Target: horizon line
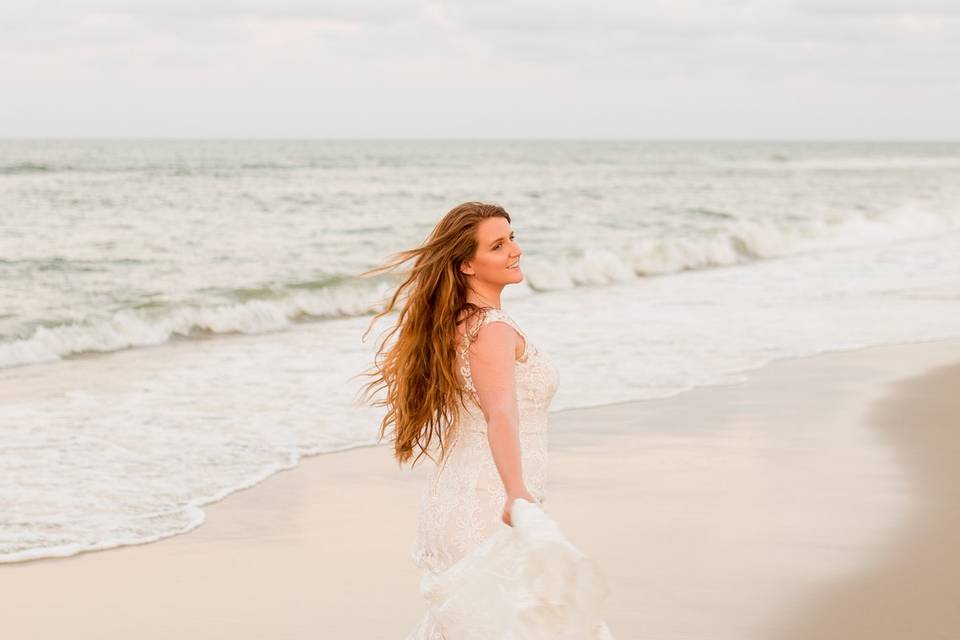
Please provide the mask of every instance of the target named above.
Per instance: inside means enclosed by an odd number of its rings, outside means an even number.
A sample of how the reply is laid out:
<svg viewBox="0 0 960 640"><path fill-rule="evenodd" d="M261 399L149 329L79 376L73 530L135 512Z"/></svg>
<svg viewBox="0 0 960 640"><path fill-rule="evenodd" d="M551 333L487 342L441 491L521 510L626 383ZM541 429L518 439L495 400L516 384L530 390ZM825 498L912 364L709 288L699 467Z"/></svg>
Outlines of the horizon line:
<svg viewBox="0 0 960 640"><path fill-rule="evenodd" d="M476 138L462 137L314 137L310 136L296 137L284 136L272 137L234 136L153 136L149 135L119 136L8 136L0 135L0 141L40 141L44 142L63 141L170 141L199 142L203 141L260 142L430 142L434 143L451 142L540 142L631 143L661 142L678 143L711 143L715 142L756 143L940 143L948 144L960 142L960 138L852 138L788 138L766 137L749 138L745 137L693 137L687 138L665 137L625 137L621 138L603 137L517 137L513 138L503 137Z"/></svg>

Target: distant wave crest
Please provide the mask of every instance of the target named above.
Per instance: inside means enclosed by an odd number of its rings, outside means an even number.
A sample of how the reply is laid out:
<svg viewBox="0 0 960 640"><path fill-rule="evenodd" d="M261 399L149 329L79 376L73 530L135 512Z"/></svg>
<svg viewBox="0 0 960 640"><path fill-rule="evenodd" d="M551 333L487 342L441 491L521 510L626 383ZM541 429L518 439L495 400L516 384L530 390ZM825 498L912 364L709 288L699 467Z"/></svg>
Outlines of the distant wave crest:
<svg viewBox="0 0 960 640"><path fill-rule="evenodd" d="M860 216L833 222L822 220L797 222L790 224L737 220L708 234L641 238L625 249L609 248L590 248L563 259L554 259L528 264L525 270L529 287L538 292L626 281L640 277L667 275L685 271L727 266L807 252L882 245L915 238L921 238L960 229L960 218L905 207L887 215L874 217Z"/></svg>
<svg viewBox="0 0 960 640"><path fill-rule="evenodd" d="M58 170L58 168L52 165L44 163L24 162L16 162L8 164L0 164L0 175L30 174L31 173L50 173Z"/></svg>
<svg viewBox="0 0 960 640"><path fill-rule="evenodd" d="M292 290L273 294L274 298L256 298L230 304L185 305L156 309L123 309L106 318L85 322L36 327L30 336L0 343L0 369L36 363L55 361L67 356L95 352L112 352L130 348L159 345L178 338L198 338L210 335L235 333L258 334L287 329L294 322L366 315L375 310L374 299L386 297L389 287L384 280L375 285L365 282L308 290Z"/></svg>
<svg viewBox="0 0 960 640"><path fill-rule="evenodd" d="M855 217L836 222L821 220L790 224L736 220L708 234L642 238L625 247L574 248L566 255L525 257L523 294L621 282L644 277L669 275L684 271L729 266L806 252L880 245L959 230L960 219L904 207L883 217ZM30 336L0 342L0 369L53 360L88 352L106 352L162 344L177 338L192 338L231 333L254 334L285 330L296 322L368 315L378 310L381 302L390 294L391 285L387 280L371 281L339 278L309 283L289 283L278 287L234 290L238 302L120 310L108 318L88 322L36 327Z"/></svg>

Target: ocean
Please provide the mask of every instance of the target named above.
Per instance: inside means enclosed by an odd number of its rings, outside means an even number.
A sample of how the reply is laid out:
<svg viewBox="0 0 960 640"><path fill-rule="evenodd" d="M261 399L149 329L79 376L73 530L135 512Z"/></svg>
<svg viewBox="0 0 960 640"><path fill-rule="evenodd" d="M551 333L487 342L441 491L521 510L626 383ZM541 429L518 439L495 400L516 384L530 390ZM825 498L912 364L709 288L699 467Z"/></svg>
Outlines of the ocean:
<svg viewBox="0 0 960 640"><path fill-rule="evenodd" d="M394 275L360 279L357 274L422 241L446 211L466 199L498 202L508 210L523 256L524 282L503 290L503 306L561 372L554 410L670 396L701 385L731 384L772 360L900 342L929 341L960 336L960 143L314 141L0 141L0 563L155 541L202 524L202 506L264 479L306 456L375 444L381 412L354 402L386 317L361 341L372 315L398 281Z"/></svg>

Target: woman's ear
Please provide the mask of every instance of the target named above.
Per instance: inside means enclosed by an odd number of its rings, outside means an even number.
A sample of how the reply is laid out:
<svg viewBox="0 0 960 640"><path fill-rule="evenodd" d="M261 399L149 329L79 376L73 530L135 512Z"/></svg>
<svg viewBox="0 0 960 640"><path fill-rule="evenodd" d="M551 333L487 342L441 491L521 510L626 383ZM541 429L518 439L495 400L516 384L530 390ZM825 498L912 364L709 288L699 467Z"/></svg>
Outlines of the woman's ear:
<svg viewBox="0 0 960 640"><path fill-rule="evenodd" d="M473 268L469 261L465 261L460 264L460 271L466 275L470 276L475 275Z"/></svg>

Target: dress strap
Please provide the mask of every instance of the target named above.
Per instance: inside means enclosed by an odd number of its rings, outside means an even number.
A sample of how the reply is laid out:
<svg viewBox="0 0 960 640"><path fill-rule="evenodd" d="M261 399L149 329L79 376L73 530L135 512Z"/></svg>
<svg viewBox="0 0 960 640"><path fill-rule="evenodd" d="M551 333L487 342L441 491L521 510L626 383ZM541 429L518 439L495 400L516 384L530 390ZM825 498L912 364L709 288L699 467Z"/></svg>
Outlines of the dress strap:
<svg viewBox="0 0 960 640"><path fill-rule="evenodd" d="M477 322L473 330L469 335L469 343L475 341L481 327L492 322L504 322L512 326L526 341L526 337L515 321L501 309L491 308L485 310L483 316L479 322Z"/></svg>
<svg viewBox="0 0 960 640"><path fill-rule="evenodd" d="M469 346L475 342L481 328L485 325L494 322L504 322L516 330L524 340L526 354L527 338L515 321L511 318L501 309L491 308L485 310L482 317L473 328L466 331L459 351L460 359L460 371L465 383L466 389L475 394L476 390L473 383L469 360Z"/></svg>

